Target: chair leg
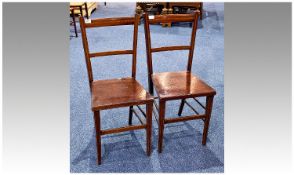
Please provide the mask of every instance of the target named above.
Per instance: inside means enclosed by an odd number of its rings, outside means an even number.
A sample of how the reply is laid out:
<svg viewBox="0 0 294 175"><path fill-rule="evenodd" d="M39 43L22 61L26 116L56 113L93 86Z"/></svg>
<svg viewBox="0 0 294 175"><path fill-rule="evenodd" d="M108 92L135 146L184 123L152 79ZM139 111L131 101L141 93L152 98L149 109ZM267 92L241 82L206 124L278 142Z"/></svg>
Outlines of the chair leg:
<svg viewBox="0 0 294 175"><path fill-rule="evenodd" d="M86 18L89 19L89 15L88 6L86 2L85 4L85 8L86 14Z"/></svg>
<svg viewBox="0 0 294 175"><path fill-rule="evenodd" d="M159 104L159 128L158 143L158 152L161 153L162 151L163 136L164 128L164 124L165 110L165 106L166 102L164 101L160 101Z"/></svg>
<svg viewBox="0 0 294 175"><path fill-rule="evenodd" d="M214 96L207 96L206 99L206 109L205 114L206 116L204 125L203 134L202 141L202 145L206 145L206 142L208 133L209 125L211 114L212 109L213 101Z"/></svg>
<svg viewBox="0 0 294 175"><path fill-rule="evenodd" d="M100 166L101 162L101 135L100 120L100 111L94 111L95 128L96 130L96 138L97 154L98 162L97 162Z"/></svg>
<svg viewBox="0 0 294 175"><path fill-rule="evenodd" d="M79 7L80 11L81 17L84 17L83 13L82 6Z"/></svg>
<svg viewBox="0 0 294 175"><path fill-rule="evenodd" d="M178 113L178 116L181 116L182 114L183 109L184 105L184 100L186 99L182 99L181 102Z"/></svg>
<svg viewBox="0 0 294 175"><path fill-rule="evenodd" d="M152 137L151 139L152 133L152 117L153 103L151 102L146 105L146 126L147 124L146 129L146 137L147 155L150 156L151 154L151 141Z"/></svg>
<svg viewBox="0 0 294 175"><path fill-rule="evenodd" d="M132 122L133 113L132 109L133 111L133 106L130 106L129 109L129 125L132 125Z"/></svg>
<svg viewBox="0 0 294 175"><path fill-rule="evenodd" d="M78 36L77 30L75 17L74 10L73 8L71 14L72 14L72 18L74 27L75 34L77 38Z"/></svg>

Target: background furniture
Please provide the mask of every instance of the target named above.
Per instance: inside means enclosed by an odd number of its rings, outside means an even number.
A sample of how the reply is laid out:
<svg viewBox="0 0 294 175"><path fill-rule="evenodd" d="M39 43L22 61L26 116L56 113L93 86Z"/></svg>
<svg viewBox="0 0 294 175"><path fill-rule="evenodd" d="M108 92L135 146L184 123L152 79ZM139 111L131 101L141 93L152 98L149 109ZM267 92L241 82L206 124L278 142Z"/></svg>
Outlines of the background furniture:
<svg viewBox="0 0 294 175"><path fill-rule="evenodd" d="M163 8L167 8L167 4L169 3L165 2L137 2L136 5L137 9L138 7L142 10L141 13L146 12L148 12L150 14L157 15L161 14Z"/></svg>
<svg viewBox="0 0 294 175"><path fill-rule="evenodd" d="M168 8L169 8L173 9L173 13L175 14L176 13L174 9L175 7L179 7L190 8L197 10L201 11L200 12L200 18L202 21L203 7L203 3L201 2L169 2L168 4Z"/></svg>
<svg viewBox="0 0 294 175"><path fill-rule="evenodd" d="M70 8L70 15L72 19L72 21L70 21L70 25L73 25L74 27L75 37L79 37L78 36L77 30L75 17L74 12L74 8Z"/></svg>
<svg viewBox="0 0 294 175"><path fill-rule="evenodd" d="M78 15L82 14L82 16L87 16L85 17L89 18L92 12L98 7L98 3L96 2L70 2L70 7L76 7L74 11L74 14ZM81 7L82 9L82 13L79 8Z"/></svg>
<svg viewBox="0 0 294 175"><path fill-rule="evenodd" d="M73 25L74 27L75 36L78 37L78 33L77 30L75 17L78 16L83 16L87 17L88 20L91 14L97 7L97 3L93 2L70 2L70 15L72 19L72 22L71 20L70 25Z"/></svg>
<svg viewBox="0 0 294 175"><path fill-rule="evenodd" d="M84 17L80 17L80 24L81 28L83 45L85 56L89 81L89 85L91 90L92 102L92 111L94 112L94 116L96 133L97 154L98 160L98 164L101 164L101 136L104 135L139 129L146 129L146 137L147 155L150 156L151 152L151 140L152 118L153 97L147 92L144 89L136 80L136 65L137 45L137 41L139 17L137 14L135 17L108 18L98 19L92 19L90 23L85 23ZM114 26L119 25L134 25L133 44L133 50L122 50L102 52L92 53L89 52L88 42L86 32L87 28ZM117 79L103 80L93 80L93 76L91 63L91 59L95 57L115 55L120 55L123 54L132 54L132 76L130 77ZM100 115L100 111L120 107L129 107L129 126L119 128L103 130L101 128ZM132 119L133 113L137 116L142 125L132 125ZM134 108L135 105L146 119L141 119ZM146 105L146 114L143 110L139 105Z"/></svg>
<svg viewBox="0 0 294 175"><path fill-rule="evenodd" d="M190 13L190 11L200 10L200 19L202 20L203 7L203 3L201 2L137 2L136 5L136 13L138 14L142 14L143 12L147 12L150 14L156 15L163 14L161 15L170 14L176 14L180 13L181 14ZM171 23L163 23L162 26L166 26L171 27ZM180 7L180 11L179 9Z"/></svg>
<svg viewBox="0 0 294 175"><path fill-rule="evenodd" d="M184 121L200 119L204 121L204 127L203 131L202 144L205 145L207 137L214 95L216 94L215 90L199 78L191 73L196 34L198 19L200 12L198 11L193 14L178 14L158 15L154 16L154 19L149 19L148 14L144 13L145 23L145 36L148 65L148 77L149 91L152 95L154 94L153 89L155 88L158 96L159 104L158 106L154 101L155 108L159 117L157 120L159 123L158 152L161 153L163 140L164 124L166 124ZM173 22L193 22L190 45L186 46L172 46L153 48L151 46L151 40L149 24L159 23L160 22L164 23ZM153 73L152 54L155 52L172 51L176 50L189 50L189 54L187 67L187 71L179 72L173 72ZM181 100L181 102L178 114L180 117L185 104L195 112L195 115L176 118L165 118L165 110L166 102L170 100ZM186 101L187 97L193 99L205 110L204 114L200 114L193 106ZM206 97L206 105L201 104L195 97Z"/></svg>

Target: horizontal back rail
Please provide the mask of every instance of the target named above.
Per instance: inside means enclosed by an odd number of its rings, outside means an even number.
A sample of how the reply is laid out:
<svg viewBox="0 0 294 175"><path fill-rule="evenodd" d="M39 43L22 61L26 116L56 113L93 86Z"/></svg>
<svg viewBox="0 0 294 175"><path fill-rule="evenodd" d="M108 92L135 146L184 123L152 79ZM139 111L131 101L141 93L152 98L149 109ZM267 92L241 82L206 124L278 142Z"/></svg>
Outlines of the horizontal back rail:
<svg viewBox="0 0 294 175"><path fill-rule="evenodd" d="M193 22L195 18L196 17L192 14L168 14L166 15L160 15L150 16L149 19L149 24L163 23L176 22Z"/></svg>
<svg viewBox="0 0 294 175"><path fill-rule="evenodd" d="M132 50L117 50L115 51L109 51L103 52L91 53L89 54L90 58L95 57L105 56L116 55L128 54L132 54L135 52Z"/></svg>
<svg viewBox="0 0 294 175"><path fill-rule="evenodd" d="M126 25L133 25L135 23L135 19L132 17L121 17L119 18L111 18L95 19L91 19L90 22L86 22L85 25L86 28L99 27L113 26Z"/></svg>
<svg viewBox="0 0 294 175"><path fill-rule="evenodd" d="M165 47L153 48L151 48L151 52L158 52L167 51L182 50L190 50L191 47L189 46L169 46Z"/></svg>

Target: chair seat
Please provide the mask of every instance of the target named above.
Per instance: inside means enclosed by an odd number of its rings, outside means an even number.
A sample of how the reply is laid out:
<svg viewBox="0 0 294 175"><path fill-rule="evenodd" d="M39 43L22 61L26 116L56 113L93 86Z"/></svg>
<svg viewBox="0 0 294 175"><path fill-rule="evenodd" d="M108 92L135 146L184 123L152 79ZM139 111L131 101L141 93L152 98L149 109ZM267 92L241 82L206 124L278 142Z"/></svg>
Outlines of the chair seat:
<svg viewBox="0 0 294 175"><path fill-rule="evenodd" d="M192 97L203 96L215 95L217 93L216 92L213 88L208 85L203 81L189 72L184 71L186 72L171 72L155 73L152 75L152 79L157 93L160 99L179 99Z"/></svg>
<svg viewBox="0 0 294 175"><path fill-rule="evenodd" d="M153 97L147 92L144 89L135 79L131 78L121 78L121 79L99 80L93 81L92 85L91 83L92 89L92 111L119 107L123 107L135 105L145 104L153 100Z"/></svg>

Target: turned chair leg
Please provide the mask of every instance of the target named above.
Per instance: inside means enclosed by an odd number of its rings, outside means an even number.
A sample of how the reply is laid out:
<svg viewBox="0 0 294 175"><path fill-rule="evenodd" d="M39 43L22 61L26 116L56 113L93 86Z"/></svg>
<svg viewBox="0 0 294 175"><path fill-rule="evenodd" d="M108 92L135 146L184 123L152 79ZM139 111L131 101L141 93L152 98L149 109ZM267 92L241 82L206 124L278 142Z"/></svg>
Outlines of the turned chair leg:
<svg viewBox="0 0 294 175"><path fill-rule="evenodd" d="M212 109L213 101L214 96L207 96L206 99L206 107L205 114L206 116L204 125L203 134L202 141L202 145L206 145L206 142L208 133L209 125L211 114Z"/></svg>
<svg viewBox="0 0 294 175"><path fill-rule="evenodd" d="M184 105L184 100L186 99L182 99L181 102L178 113L178 116L181 116L182 114L183 109Z"/></svg>
<svg viewBox="0 0 294 175"><path fill-rule="evenodd" d="M151 154L151 148L152 126L152 114L153 106L153 102L152 102L148 104L146 104L146 143L147 149L146 147L147 153L147 155L150 156Z"/></svg>
<svg viewBox="0 0 294 175"><path fill-rule="evenodd" d="M96 130L96 138L97 154L98 162L97 162L100 166L101 162L101 135L100 120L100 111L94 111L95 128Z"/></svg>
<svg viewBox="0 0 294 175"><path fill-rule="evenodd" d="M158 143L158 152L161 153L162 151L163 136L164 128L164 124L165 110L165 106L166 102L164 101L159 101L159 128Z"/></svg>
<svg viewBox="0 0 294 175"><path fill-rule="evenodd" d="M133 109L133 106L130 106L129 109L129 125L132 125Z"/></svg>

